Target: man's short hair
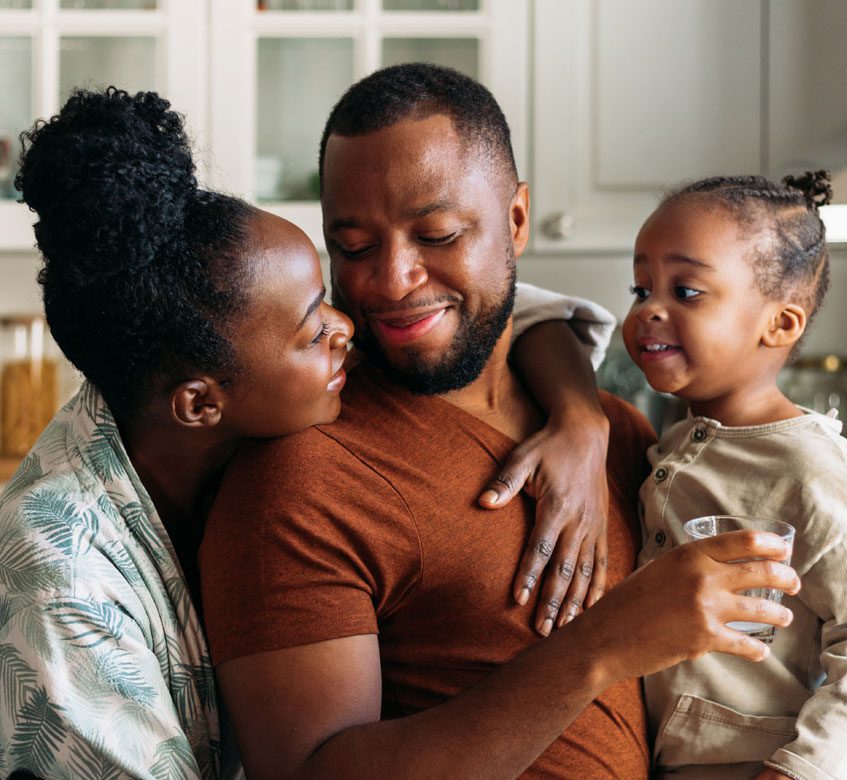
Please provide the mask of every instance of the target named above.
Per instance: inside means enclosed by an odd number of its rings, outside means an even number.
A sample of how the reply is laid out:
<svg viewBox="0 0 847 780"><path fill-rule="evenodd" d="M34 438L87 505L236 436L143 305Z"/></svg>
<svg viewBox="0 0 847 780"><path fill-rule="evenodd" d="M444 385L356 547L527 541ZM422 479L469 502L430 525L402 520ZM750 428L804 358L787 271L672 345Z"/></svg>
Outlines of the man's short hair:
<svg viewBox="0 0 847 780"><path fill-rule="evenodd" d="M422 119L438 114L449 116L460 137L484 159L496 161L511 178L517 181L517 173L507 121L500 107L489 90L473 79L453 69L429 63L406 63L380 69L351 86L331 111L321 138L319 157L319 170L322 181L327 141L332 134L348 137L367 134L409 119Z"/></svg>

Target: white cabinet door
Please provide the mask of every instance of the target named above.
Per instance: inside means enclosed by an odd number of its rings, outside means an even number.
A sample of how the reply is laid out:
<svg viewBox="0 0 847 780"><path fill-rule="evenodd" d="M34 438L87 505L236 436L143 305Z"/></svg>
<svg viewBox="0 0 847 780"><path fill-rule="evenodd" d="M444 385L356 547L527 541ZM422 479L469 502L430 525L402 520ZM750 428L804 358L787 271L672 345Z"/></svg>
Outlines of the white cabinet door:
<svg viewBox="0 0 847 780"><path fill-rule="evenodd" d="M215 0L211 21L212 147L214 154L211 185L242 195L301 226L320 250L324 247L317 191L318 148L323 126L333 105L350 84L383 65L412 61L432 61L462 70L488 86L500 102L512 128L517 162L522 171L527 170L528 68L527 52L529 4L521 0Z"/></svg>
<svg viewBox="0 0 847 780"><path fill-rule="evenodd" d="M207 0L8 0L0 1L0 147L0 251L28 250L33 246L32 214L15 200L19 195L12 187L18 150L17 134L31 126L35 117L47 118L56 113L74 87L98 88L112 85L131 91L154 89L168 97L175 108L186 115L191 133L202 149L207 147L206 121L206 66Z"/></svg>
<svg viewBox="0 0 847 780"><path fill-rule="evenodd" d="M536 252L628 252L640 223L655 205L657 194L683 180L727 171L757 173L762 169L762 7L757 0L536 0L534 22L533 202Z"/></svg>

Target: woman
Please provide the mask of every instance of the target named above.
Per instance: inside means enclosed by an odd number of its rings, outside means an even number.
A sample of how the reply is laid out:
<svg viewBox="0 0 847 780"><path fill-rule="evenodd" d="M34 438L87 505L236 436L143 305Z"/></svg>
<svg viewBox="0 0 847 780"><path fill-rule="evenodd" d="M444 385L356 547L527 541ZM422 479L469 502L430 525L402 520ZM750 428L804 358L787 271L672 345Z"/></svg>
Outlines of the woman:
<svg viewBox="0 0 847 780"><path fill-rule="evenodd" d="M336 417L345 374L342 365L352 330L349 319L323 302L324 291L316 249L296 226L235 198L199 189L182 119L154 92L132 96L111 87L104 92L75 92L58 116L24 134L25 150L16 184L38 219L34 231L45 262L40 274L46 315L55 341L87 380L78 395L55 417L0 497L0 674L7 706L0 707L0 774L22 768L41 776L217 777L220 772L221 737L214 681L198 609L196 557L204 516L222 469L244 438L281 436Z"/></svg>

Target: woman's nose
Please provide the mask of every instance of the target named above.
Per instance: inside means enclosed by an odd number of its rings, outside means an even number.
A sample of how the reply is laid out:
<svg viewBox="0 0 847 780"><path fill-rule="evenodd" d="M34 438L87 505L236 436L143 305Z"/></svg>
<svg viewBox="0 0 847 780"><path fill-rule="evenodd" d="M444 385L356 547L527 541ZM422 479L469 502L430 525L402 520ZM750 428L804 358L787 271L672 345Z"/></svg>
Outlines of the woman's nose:
<svg viewBox="0 0 847 780"><path fill-rule="evenodd" d="M327 315L331 317L331 323L332 330L329 337L329 345L331 349L339 349L345 347L352 337L354 330L353 324L349 317L340 311L332 307L328 307L330 310Z"/></svg>

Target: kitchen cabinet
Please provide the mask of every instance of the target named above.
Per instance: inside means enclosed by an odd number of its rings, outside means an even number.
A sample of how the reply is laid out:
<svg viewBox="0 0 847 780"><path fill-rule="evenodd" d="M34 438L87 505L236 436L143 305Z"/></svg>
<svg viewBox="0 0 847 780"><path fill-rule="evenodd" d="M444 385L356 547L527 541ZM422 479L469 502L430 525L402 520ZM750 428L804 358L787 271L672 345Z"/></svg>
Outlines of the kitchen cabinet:
<svg viewBox="0 0 847 780"><path fill-rule="evenodd" d="M268 209L300 225L320 249L323 245L320 210L317 198L318 147L325 120L335 102L350 84L381 66L422 59L452 66L482 81L497 95L513 129L517 157L524 166L528 156L528 4L511 0L299 0L270 0L256 4L239 0L216 0L211 22L211 146L214 152L213 186L249 195Z"/></svg>
<svg viewBox="0 0 847 780"><path fill-rule="evenodd" d="M130 91L153 89L163 92L188 118L191 131L202 145L207 113L206 31L208 6L205 0L0 0L0 144L0 252L32 248L32 215L17 202L12 182L15 174L19 131L30 127L35 117L48 117L56 113L74 86L114 84Z"/></svg>
<svg viewBox="0 0 847 780"><path fill-rule="evenodd" d="M637 228L654 207L658 194L684 180L722 173L760 173L777 177L806 168L828 167L836 173L847 170L847 23L847 4L840 0L642 0L534 0L532 24L532 180L535 217L534 252L544 254L629 253ZM842 173L836 191L837 199L847 203L847 184Z"/></svg>
<svg viewBox="0 0 847 780"><path fill-rule="evenodd" d="M320 248L323 244L316 178L319 139L328 111L349 84L382 65L412 60L428 60L455 67L483 81L494 91L508 117L514 133L516 156L524 169L528 155L528 4L509 0L85 0L0 0L0 87L4 96L0 119L0 252L32 248L32 215L14 201L13 181L16 134L36 117L55 114L73 85L114 83L130 90L158 89L186 116L197 151L201 178L211 186L238 193L301 225Z"/></svg>
<svg viewBox="0 0 847 780"><path fill-rule="evenodd" d="M158 88L188 119L205 183L244 195L297 223L322 247L316 178L318 140L329 109L349 84L379 66L418 58L452 65L482 80L500 101L511 125L519 173L532 184L534 230L531 252L540 258L628 254L636 230L663 190L682 180L730 170L776 174L814 165L847 171L847 5L841 0L525 0L0 0L0 252L31 248L31 214L13 202L14 136L36 116L51 116L74 84L114 82L131 89Z"/></svg>

